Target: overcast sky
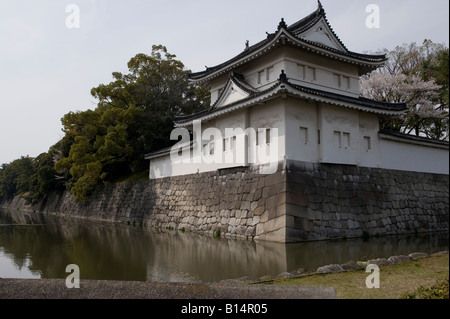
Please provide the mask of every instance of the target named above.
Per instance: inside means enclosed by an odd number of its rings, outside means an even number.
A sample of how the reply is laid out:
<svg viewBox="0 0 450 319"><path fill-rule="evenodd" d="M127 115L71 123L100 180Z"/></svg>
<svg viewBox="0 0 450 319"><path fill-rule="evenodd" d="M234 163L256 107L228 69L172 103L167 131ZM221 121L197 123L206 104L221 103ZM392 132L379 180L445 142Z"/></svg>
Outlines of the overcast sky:
<svg viewBox="0 0 450 319"><path fill-rule="evenodd" d="M22 156L37 156L63 137L61 117L70 111L92 109L96 108L96 101L90 94L91 88L111 82L113 71L127 72L127 62L138 53L150 53L153 44L162 44L192 71L202 71L206 66L213 66L232 58L244 49L246 40L253 44L265 38L266 32L275 32L281 17L290 25L317 9L316 0L140 0L26 0L0 0L0 163L8 163ZM449 0L322 0L329 21L334 30L349 50L357 52L372 52L385 48L392 49L401 44L414 42L421 43L427 38L439 43L449 44ZM367 28L365 22L368 15L366 8L371 3L380 7L380 28ZM73 3L79 10L79 28L71 28L75 11L65 9Z"/></svg>

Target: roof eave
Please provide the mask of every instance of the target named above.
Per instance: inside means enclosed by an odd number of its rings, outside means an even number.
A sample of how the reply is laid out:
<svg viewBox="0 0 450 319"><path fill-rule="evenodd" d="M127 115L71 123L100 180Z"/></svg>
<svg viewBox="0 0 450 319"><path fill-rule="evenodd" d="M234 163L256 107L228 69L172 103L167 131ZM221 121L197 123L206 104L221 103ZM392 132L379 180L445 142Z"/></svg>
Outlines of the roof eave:
<svg viewBox="0 0 450 319"><path fill-rule="evenodd" d="M263 103L280 95L285 97L290 96L307 100L313 102L320 102L358 110L364 112L387 115L397 115L404 114L406 110L406 106L403 104L392 104L392 107L375 107L366 105L361 101L346 101L347 96L341 96L341 99L319 95L315 89L308 89L317 94L309 93L297 88L288 82L279 82L267 90L246 99L236 102L225 107L213 110L200 114L195 114L189 117L175 119L174 123L176 127L186 127L192 125L193 121L199 120L204 121L216 118L224 114L228 113L257 104ZM372 101L376 103L380 102Z"/></svg>
<svg viewBox="0 0 450 319"><path fill-rule="evenodd" d="M287 44L296 46L308 51L312 51L321 55L348 63L358 65L360 69L360 75L364 74L383 66L387 60L385 55L369 55L359 54L352 52L334 52L329 48L327 46L314 43L296 37L287 30L282 28L270 39L266 39L267 42L254 51L238 59L234 58L222 64L222 67L212 67L211 69L218 68L212 72L205 71L194 73L190 73L188 76L190 82L201 85L202 84L226 73L234 70L238 67L257 58L278 46Z"/></svg>

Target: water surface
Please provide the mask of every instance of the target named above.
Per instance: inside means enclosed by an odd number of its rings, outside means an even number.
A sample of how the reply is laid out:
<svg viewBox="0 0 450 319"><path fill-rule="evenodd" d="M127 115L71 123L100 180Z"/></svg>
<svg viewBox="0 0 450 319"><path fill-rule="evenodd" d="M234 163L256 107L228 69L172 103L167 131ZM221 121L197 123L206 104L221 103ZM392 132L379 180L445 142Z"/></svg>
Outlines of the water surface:
<svg viewBox="0 0 450 319"><path fill-rule="evenodd" d="M67 265L74 264L79 266L81 279L180 282L210 282L233 278L248 277L254 279L267 275L272 276L302 268L313 270L320 266L335 263L342 263L352 260L360 260L419 252L432 253L448 249L448 233L418 236L392 236L367 240L355 239L287 244L248 241L213 237L189 232L174 231L103 222L95 222L52 215L5 210L0 210L0 277L9 278L66 278L68 274L65 270Z"/></svg>

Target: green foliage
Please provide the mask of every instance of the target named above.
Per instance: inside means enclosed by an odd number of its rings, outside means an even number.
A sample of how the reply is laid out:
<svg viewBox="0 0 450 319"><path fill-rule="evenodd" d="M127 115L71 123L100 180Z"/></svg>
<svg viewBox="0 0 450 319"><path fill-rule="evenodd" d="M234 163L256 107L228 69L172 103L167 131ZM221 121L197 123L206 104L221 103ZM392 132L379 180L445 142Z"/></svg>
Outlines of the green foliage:
<svg viewBox="0 0 450 319"><path fill-rule="evenodd" d="M128 162L133 151L128 138L127 126L138 116L140 112L137 108L132 106L125 109L113 106L98 107L95 111L90 110L83 112L69 113L64 116L62 121L66 135L64 139L73 141L71 144L69 153L58 161L55 165L56 170L61 173L65 174L68 180L67 185L79 201L83 201L87 199L89 195L98 183L107 179L118 168Z"/></svg>
<svg viewBox="0 0 450 319"><path fill-rule="evenodd" d="M134 179L142 178L142 172L148 168L144 158L145 154L168 146L170 133L173 128L173 117L194 113L203 109L209 105L209 91L189 84L184 65L162 45L153 46L150 55L139 53L128 62L129 74L112 72L113 80L110 84L101 84L91 90L91 94L98 99L98 106L93 110L66 113L61 120L65 136L45 153L35 158L23 157L8 164L3 164L0 168L0 202L20 194L33 203L52 191L60 189L63 183L73 193L78 201L85 201L100 182L114 182L132 175Z"/></svg>
<svg viewBox="0 0 450 319"><path fill-rule="evenodd" d="M54 190L58 189L59 185L56 179L56 171L54 167L54 154L50 152L41 154L34 159L35 174L31 175L30 182L30 193L27 198L32 202L34 202L43 197L50 192Z"/></svg>
<svg viewBox="0 0 450 319"><path fill-rule="evenodd" d="M415 292L403 295L400 299L449 299L449 279L441 281L430 287L422 286Z"/></svg>
<svg viewBox="0 0 450 319"><path fill-rule="evenodd" d="M42 197L50 191L57 189L58 184L55 178L56 172L54 168L54 164L53 155L50 153L41 153L37 158L26 157L22 157L8 164L3 164L0 169L0 201L7 199L10 199L17 195L21 195L29 201L33 202Z"/></svg>
<svg viewBox="0 0 450 319"><path fill-rule="evenodd" d="M60 145L61 157L55 165L57 172L66 178L66 187L72 191L78 201L85 201L100 182L108 182L116 180L120 177L142 171L148 165L144 159L145 154L168 146L170 133L173 128L173 117L193 113L208 106L209 94L206 90L190 85L183 64L163 46L153 46L151 55L138 54L128 62L129 74L116 72L112 74L114 81L106 85L101 84L91 90L91 94L99 101L96 109L82 112L69 112L62 119L65 135Z"/></svg>
<svg viewBox="0 0 450 319"><path fill-rule="evenodd" d="M9 164L3 164L0 170L0 198L6 199L10 199L16 195L19 194L28 192L30 189L30 176L35 173L35 168L33 164L33 159L27 156L28 157L22 157L19 159L15 160Z"/></svg>

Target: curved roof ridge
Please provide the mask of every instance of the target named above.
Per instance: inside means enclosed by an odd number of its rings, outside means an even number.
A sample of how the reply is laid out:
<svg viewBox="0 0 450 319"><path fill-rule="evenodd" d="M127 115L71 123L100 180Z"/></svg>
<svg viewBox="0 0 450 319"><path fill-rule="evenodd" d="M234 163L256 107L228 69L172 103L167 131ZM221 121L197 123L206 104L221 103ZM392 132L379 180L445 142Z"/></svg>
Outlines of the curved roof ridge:
<svg viewBox="0 0 450 319"><path fill-rule="evenodd" d="M283 82L296 89L303 92L320 96L334 99L339 100L345 102L355 103L372 108L376 108L395 111L402 111L406 110L406 103L393 103L373 100L359 96L360 97L353 97L336 93L334 93L318 89L313 88L291 83L287 80Z"/></svg>
<svg viewBox="0 0 450 319"><path fill-rule="evenodd" d="M397 113L406 111L406 103L393 103L373 100L359 96L360 97L353 97L337 93L334 93L300 85L291 83L284 73L283 71L278 81L268 88L257 93L251 94L247 97L224 106L224 108L214 108L214 105L208 109L188 116L176 117L174 120L175 124L182 125L193 120L206 116L213 117L222 112L222 113L231 112L237 106L249 105L248 103L254 99L257 101L259 97L263 98L272 91L273 94L279 94L286 91L289 94L298 95L293 91L287 90L287 87L291 87L292 89L297 91L299 96L308 99L315 99L323 101L334 100L340 105L347 107L349 107L346 103L357 106L350 108L358 108L358 106L362 107L364 111L379 113L384 112Z"/></svg>
<svg viewBox="0 0 450 319"><path fill-rule="evenodd" d="M181 123L185 123L198 118L204 115L206 115L211 114L217 111L221 111L222 108L216 109L214 105L209 108L199 112L190 115L184 116L179 116L174 118L174 123L177 124ZM276 81L273 85L266 89L262 91L258 91L258 93L251 94L246 98L240 100L229 104L224 107L224 109L232 108L232 107L241 103L245 103L254 98L256 98L265 94L273 90L278 86L282 84L280 81ZM217 104L217 101L221 99L219 98L216 102Z"/></svg>
<svg viewBox="0 0 450 319"><path fill-rule="evenodd" d="M288 27L289 31L293 33L296 37L297 35L306 31L310 29L314 25L321 19L323 18L328 27L331 31L333 35L339 43L346 51L346 53L350 52L342 41L334 31L326 16L326 13L320 1L318 1L318 9L306 17L300 20Z"/></svg>
<svg viewBox="0 0 450 319"><path fill-rule="evenodd" d="M224 94L227 94L226 90L231 83L233 83L238 87L247 93L251 96L260 92L256 89L250 85L246 82L244 76L241 74L233 72L232 71L224 87L225 88L221 93L215 102L210 106L210 110L212 110L216 108L218 103L223 100Z"/></svg>
<svg viewBox="0 0 450 319"><path fill-rule="evenodd" d="M238 87L250 94L259 93L259 90L258 90L249 84L248 83L245 79L245 77L241 74L233 72L230 78Z"/></svg>
<svg viewBox="0 0 450 319"><path fill-rule="evenodd" d="M282 18L277 30L273 33L267 33L267 37L263 40L251 46L247 46L244 50L234 57L222 63L212 67L206 67L206 70L198 72L191 72L188 76L191 81L195 81L204 82L216 73L223 74L223 71L230 71L236 67L260 55L259 50L270 50L281 43L276 42L284 36L292 37L292 40L295 40L299 46L305 46L304 48L308 50L316 48L319 50L324 50L337 55L347 58L359 60L361 66L363 70L372 69L377 66L369 65L372 63L383 63L387 60L385 54L380 55L357 53L348 50L333 30L326 17L326 14L319 0L319 4L318 9L306 17L288 27ZM322 18L323 18L336 39L345 51L339 50L317 42L298 37L298 34L309 29ZM284 40L280 42L284 45Z"/></svg>

